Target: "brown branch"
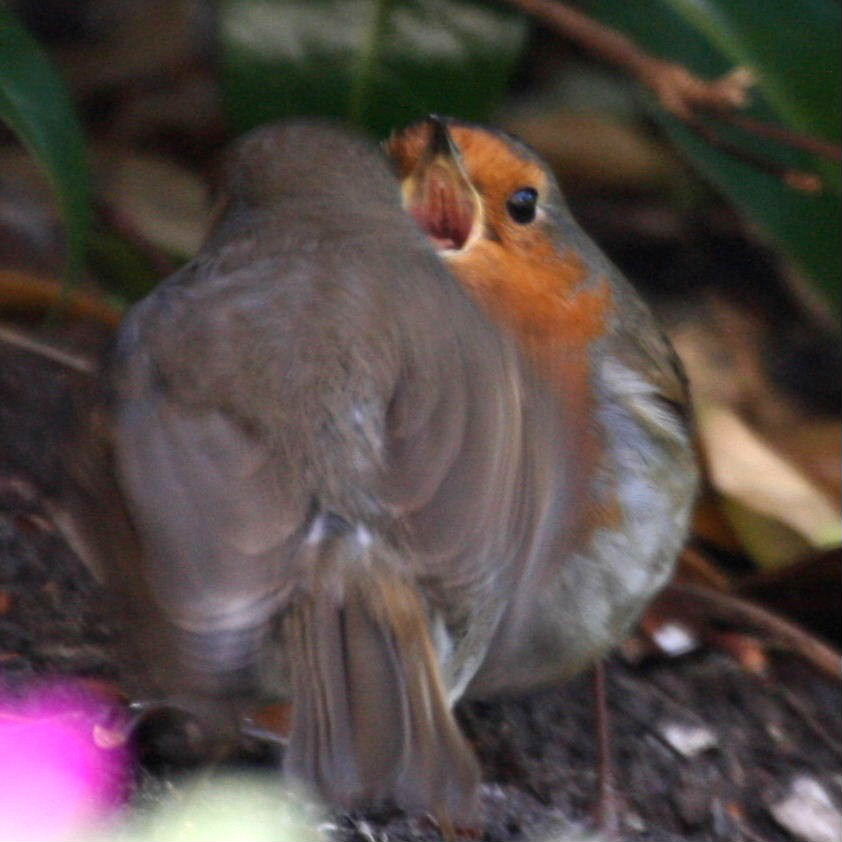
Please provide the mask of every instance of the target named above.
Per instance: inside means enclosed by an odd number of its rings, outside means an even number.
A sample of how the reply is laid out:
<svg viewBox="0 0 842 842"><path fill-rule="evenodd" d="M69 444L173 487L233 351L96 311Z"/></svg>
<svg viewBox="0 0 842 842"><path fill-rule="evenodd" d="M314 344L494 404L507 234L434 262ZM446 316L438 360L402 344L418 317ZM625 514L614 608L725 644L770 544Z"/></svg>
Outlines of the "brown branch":
<svg viewBox="0 0 842 842"><path fill-rule="evenodd" d="M704 619L741 624L763 632L768 636L769 640L798 653L821 672L838 682L842 676L842 656L831 646L824 643L792 622L759 605L744 598L722 593L701 585L673 583L666 588L660 599L670 608L672 614L677 610L686 618L700 617Z"/></svg>
<svg viewBox="0 0 842 842"><path fill-rule="evenodd" d="M743 815L735 814L729 810L731 819L736 825L746 842L769 842L768 838L761 835L747 824L747 818Z"/></svg>
<svg viewBox="0 0 842 842"><path fill-rule="evenodd" d="M681 581L702 584L715 590L726 592L731 591L731 580L716 563L712 561L696 546L689 544L681 551L678 575Z"/></svg>
<svg viewBox="0 0 842 842"><path fill-rule="evenodd" d="M842 757L842 744L821 722L811 708L807 706L799 696L791 691L781 682L769 683L770 690L779 696L783 701L800 719L806 727L810 729L817 738Z"/></svg>
<svg viewBox="0 0 842 842"><path fill-rule="evenodd" d="M762 138L776 141L782 144L834 162L842 162L842 147L836 144L825 141L803 133L794 131L782 126L766 123L741 114L727 113L718 115L720 119L732 124L745 131Z"/></svg>
<svg viewBox="0 0 842 842"><path fill-rule="evenodd" d="M596 714L596 732L598 751L598 798L596 808L597 827L610 839L618 838L620 829L616 775L611 744L611 720L607 697L607 664L601 660L594 665L594 690Z"/></svg>
<svg viewBox="0 0 842 842"><path fill-rule="evenodd" d="M46 313L55 308L69 318L95 321L111 329L116 328L122 318L121 310L101 296L95 295L76 289L67 291L62 283L56 280L24 271L3 268L0 272L0 311L5 313L14 312L22 312L30 315Z"/></svg>
<svg viewBox="0 0 842 842"><path fill-rule="evenodd" d="M748 105L748 93L754 82L753 74L746 68L736 68L715 81L702 79L680 64L662 60L647 53L628 37L588 16L584 13L556 0L509 0L510 4L548 24L563 36L578 43L604 60L625 69L654 92L665 109L683 120L691 119L697 111L730 111Z"/></svg>
<svg viewBox="0 0 842 842"><path fill-rule="evenodd" d="M822 192L824 186L821 178L815 174L791 168L746 149L720 136L714 128L696 119L688 119L685 124L711 146L724 152L734 158L778 179L791 188L806 193L817 194Z"/></svg>
<svg viewBox="0 0 842 842"><path fill-rule="evenodd" d="M20 313L31 316L56 311L69 318L85 321L90 320L112 330L120 323L122 316L120 310L102 297L79 290L68 290L61 282L23 271L5 269L0 271L0 310L5 315ZM0 325L0 342L32 353L84 374L91 375L98 369L95 361L89 357L70 353L50 345L7 325Z"/></svg>
<svg viewBox="0 0 842 842"><path fill-rule="evenodd" d="M624 69L655 94L663 108L698 131L698 116L704 114L713 115L759 137L835 161L842 161L842 147L782 126L772 125L733 113L749 105L749 90L756 83L753 73L746 67L737 67L718 79L710 80L703 79L681 64L664 60L648 53L628 37L558 0L507 0L511 5L544 22L564 37L570 39L607 62ZM820 192L822 184L817 176L779 166L720 139L713 129L705 138L716 147L779 178L791 187L807 192Z"/></svg>

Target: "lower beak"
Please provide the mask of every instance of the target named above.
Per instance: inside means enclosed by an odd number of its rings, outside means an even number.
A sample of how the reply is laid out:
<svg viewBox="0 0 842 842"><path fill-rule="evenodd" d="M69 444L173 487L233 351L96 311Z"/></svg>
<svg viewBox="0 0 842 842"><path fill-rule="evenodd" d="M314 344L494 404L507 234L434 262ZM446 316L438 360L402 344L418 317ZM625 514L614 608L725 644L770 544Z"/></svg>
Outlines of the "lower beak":
<svg viewBox="0 0 842 842"><path fill-rule="evenodd" d="M445 251L463 250L474 238L481 227L482 206L480 198L462 164L460 152L444 122L436 117L429 117L429 140L414 169L404 180L402 187L404 205L439 249Z"/></svg>

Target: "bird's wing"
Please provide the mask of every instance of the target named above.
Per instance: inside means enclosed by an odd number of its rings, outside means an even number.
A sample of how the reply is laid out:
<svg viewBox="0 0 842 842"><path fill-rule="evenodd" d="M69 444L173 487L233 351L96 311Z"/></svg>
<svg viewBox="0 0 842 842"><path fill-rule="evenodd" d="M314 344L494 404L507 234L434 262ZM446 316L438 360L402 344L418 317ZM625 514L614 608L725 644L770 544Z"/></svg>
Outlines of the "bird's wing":
<svg viewBox="0 0 842 842"><path fill-rule="evenodd" d="M449 712L448 691L471 680L505 603L498 590L546 509L546 471L534 457L542 451L542 432L526 435L539 402L530 389L513 343L491 324L426 249L410 261L384 253L377 258L390 283L371 282L371 252L365 261L350 255L334 268L341 288L314 296L319 312L291 313L295 298L286 294L269 357L279 370L266 380L267 388L284 390L294 374L295 390L254 397L231 408L223 398L160 383L161 360L147 357L146 344L129 342L115 414L114 468L142 546L143 583L160 615L154 633L173 641L164 686L195 697L217 697L247 688L246 677L261 656L275 614L283 613L282 639L296 705L286 769L341 803L395 797L402 805L469 815L477 776L472 757ZM266 433L277 403L319 398L284 429ZM439 673L441 654L428 620L437 610L452 634L452 668ZM250 412L264 428L259 437L235 419ZM330 337L318 337L319 365L308 365L319 323ZM229 360L230 390L242 371ZM165 335L183 338L185 332L171 326ZM221 356L205 346L209 361Z"/></svg>
<svg viewBox="0 0 842 842"><path fill-rule="evenodd" d="M461 290L442 306L449 332L414 366L408 367L393 399L388 420L388 469L385 499L406 525L409 543L431 595L441 595L438 606L455 639L461 639L464 605L487 619L483 634L490 634L505 605L499 594L510 592L519 578L530 575L530 565L537 561L542 541L552 529L563 528L561 512L565 483L563 452L563 411L556 397L543 388L519 353L511 336L488 321L473 301ZM428 335L443 328L427 325ZM465 640L466 647L479 643Z"/></svg>
<svg viewBox="0 0 842 842"><path fill-rule="evenodd" d="M115 467L118 484L128 500L133 527L141 540L145 583L180 648L179 667L195 669L195 682L213 681L212 692L223 691L255 665L270 618L290 592L290 575L284 575L294 536L306 521L306 500L293 494L289 482L284 483L266 447L220 410L198 411L182 405L152 386L146 392L121 404L115 418ZM186 675L179 680L190 686Z"/></svg>

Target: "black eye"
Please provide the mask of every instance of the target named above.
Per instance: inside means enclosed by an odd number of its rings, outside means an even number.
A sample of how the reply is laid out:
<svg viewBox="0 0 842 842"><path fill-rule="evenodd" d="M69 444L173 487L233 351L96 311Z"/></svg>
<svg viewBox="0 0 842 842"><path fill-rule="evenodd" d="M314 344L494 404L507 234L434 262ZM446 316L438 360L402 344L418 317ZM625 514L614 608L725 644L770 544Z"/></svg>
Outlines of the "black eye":
<svg viewBox="0 0 842 842"><path fill-rule="evenodd" d="M514 221L520 224L526 224L532 222L536 216L538 193L534 188L529 187L525 187L517 190L507 201L507 210Z"/></svg>

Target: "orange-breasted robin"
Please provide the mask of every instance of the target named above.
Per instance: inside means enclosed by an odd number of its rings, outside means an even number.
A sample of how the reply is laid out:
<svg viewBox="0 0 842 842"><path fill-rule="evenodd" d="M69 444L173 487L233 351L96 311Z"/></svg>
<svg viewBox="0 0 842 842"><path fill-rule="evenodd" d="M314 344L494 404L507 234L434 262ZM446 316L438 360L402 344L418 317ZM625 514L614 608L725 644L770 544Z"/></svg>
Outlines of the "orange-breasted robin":
<svg viewBox="0 0 842 842"><path fill-rule="evenodd" d="M562 433L572 475L565 528L572 530L563 556L545 552L535 574L520 580L488 655L467 690L474 695L527 687L570 675L623 638L645 605L667 579L687 533L698 477L690 437L690 406L685 379L675 353L637 292L575 223L549 167L526 145L501 131L434 117L394 134L385 146L402 185L403 201L449 267L493 319L516 339L544 387L564 399L565 415Z"/></svg>
<svg viewBox="0 0 842 842"><path fill-rule="evenodd" d="M271 697L292 699L294 711L284 770L339 805L364 806L387 802L461 825L477 821L479 769L450 711L461 696L515 691L564 677L591 661L621 637L668 575L686 527L694 483L681 378L645 307L571 220L545 167L526 149L491 131L427 122L394 138L390 148L402 185L377 149L344 130L321 122L294 122L257 130L239 144L225 167L222 204L200 254L128 313L103 374L103 397L91 413L86 459L74 468L88 497L79 500L89 552L117 594L155 688L191 708L221 739L236 738L238 718L249 705Z"/></svg>
<svg viewBox="0 0 842 842"><path fill-rule="evenodd" d="M524 580L488 657L466 691L473 696L528 688L537 682L561 679L596 659L627 633L633 621L668 576L687 530L697 479L688 431L690 410L685 379L673 351L638 295L574 222L548 166L521 142L496 130L432 117L393 136L386 146L402 184L403 202L457 276L501 327L513 335L546 389L565 398L565 446L576 456L571 497L565 512L571 532L560 568L545 557L554 580L543 592L540 579ZM604 674L597 668L597 714L600 757L599 823L613 839L619 829L607 737ZM535 608L542 612L538 620L526 619Z"/></svg>

